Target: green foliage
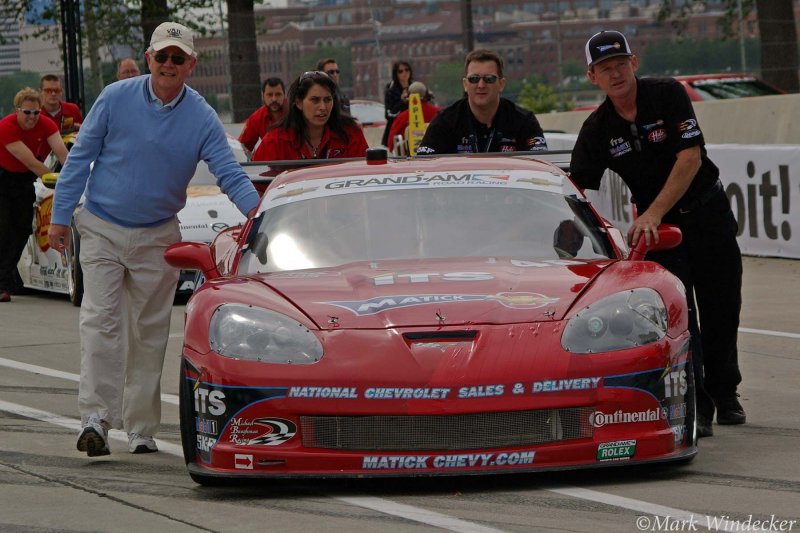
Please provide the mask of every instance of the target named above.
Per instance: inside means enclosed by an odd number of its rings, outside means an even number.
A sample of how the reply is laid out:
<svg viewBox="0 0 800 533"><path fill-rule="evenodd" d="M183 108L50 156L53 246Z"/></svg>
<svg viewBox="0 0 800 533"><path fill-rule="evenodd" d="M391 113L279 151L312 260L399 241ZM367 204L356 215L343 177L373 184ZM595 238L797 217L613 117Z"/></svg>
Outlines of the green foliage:
<svg viewBox="0 0 800 533"><path fill-rule="evenodd" d="M13 111L13 100L17 92L27 87L39 90L40 75L38 73L29 71L21 71L5 75L0 77L0 119Z"/></svg>
<svg viewBox="0 0 800 533"><path fill-rule="evenodd" d="M550 86L540 82L531 82L526 79L522 80L522 88L517 99L517 105L538 114L564 110L559 103L559 96L554 89Z"/></svg>
<svg viewBox="0 0 800 533"><path fill-rule="evenodd" d="M348 46L320 46L310 53L303 56L294 64L295 72L292 73L293 78L289 80L284 80L287 86L305 71L314 71L319 60L327 58L334 58L341 71L340 76L340 85L346 92L352 85L352 69L351 48Z"/></svg>
<svg viewBox="0 0 800 533"><path fill-rule="evenodd" d="M427 84L428 88L432 91L435 96L435 104L444 107L458 100L463 97L463 85L462 81L464 74L464 69L463 62L460 61L456 62L442 63L437 66L433 75Z"/></svg>
<svg viewBox="0 0 800 533"><path fill-rule="evenodd" d="M690 42L685 41L658 43L651 43L640 58L639 75L684 75L702 73L727 72L739 72L741 61L738 41L729 41L696 40ZM745 43L746 64L749 71L757 73L760 69L760 43L754 39L748 39Z"/></svg>

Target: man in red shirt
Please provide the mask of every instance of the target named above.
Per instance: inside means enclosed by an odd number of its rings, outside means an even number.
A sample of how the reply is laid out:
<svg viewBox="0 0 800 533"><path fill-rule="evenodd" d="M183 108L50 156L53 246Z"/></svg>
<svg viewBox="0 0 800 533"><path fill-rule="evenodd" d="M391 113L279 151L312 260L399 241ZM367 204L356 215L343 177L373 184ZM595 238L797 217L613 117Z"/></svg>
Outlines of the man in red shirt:
<svg viewBox="0 0 800 533"><path fill-rule="evenodd" d="M425 85L421 82L414 82L409 85L408 92L410 94L415 93L420 95L423 117L426 124L430 123L431 121L440 110L440 107L429 103L430 95ZM409 124L409 110L407 109L398 114L392 124L389 135L388 142L389 149L393 151L394 145L394 140L397 135L405 137L405 131Z"/></svg>
<svg viewBox="0 0 800 533"><path fill-rule="evenodd" d="M73 132L78 130L83 120L81 112L78 106L73 103L61 100L62 89L60 80L56 75L49 74L42 77L40 83L40 90L42 94L44 102L42 108L43 113L58 125L62 134Z"/></svg>
<svg viewBox="0 0 800 533"><path fill-rule="evenodd" d="M277 122L284 116L286 111L285 94L285 87L283 81L279 78L273 77L265 80L262 85L262 96L265 104L248 117L243 130L239 136L239 140L248 157L252 157L252 153L256 145L265 135L270 126Z"/></svg>
<svg viewBox="0 0 800 533"><path fill-rule="evenodd" d="M10 295L18 286L17 264L32 229L33 206L35 200L34 183L36 177L51 171L33 155L41 150L41 145L46 145L48 153L52 148L62 165L66 159L67 152L56 125L41 113L42 97L38 92L30 88L25 88L17 93L14 99L15 112L0 120L0 302L10 302Z"/></svg>

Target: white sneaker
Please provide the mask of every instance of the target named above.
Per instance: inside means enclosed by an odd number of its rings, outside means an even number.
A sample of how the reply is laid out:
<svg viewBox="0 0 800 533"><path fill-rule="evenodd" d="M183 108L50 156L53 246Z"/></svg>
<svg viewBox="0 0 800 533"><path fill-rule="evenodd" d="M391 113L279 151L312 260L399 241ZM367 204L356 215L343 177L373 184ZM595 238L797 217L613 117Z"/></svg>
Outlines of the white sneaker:
<svg viewBox="0 0 800 533"><path fill-rule="evenodd" d="M129 448L129 452L133 454L148 453L157 452L158 449L154 440L152 437L146 436L136 433L128 433Z"/></svg>
<svg viewBox="0 0 800 533"><path fill-rule="evenodd" d="M107 438L107 427L97 414L91 414L88 418L79 435L77 443L77 449L82 452L86 452L89 457L103 456L110 454Z"/></svg>

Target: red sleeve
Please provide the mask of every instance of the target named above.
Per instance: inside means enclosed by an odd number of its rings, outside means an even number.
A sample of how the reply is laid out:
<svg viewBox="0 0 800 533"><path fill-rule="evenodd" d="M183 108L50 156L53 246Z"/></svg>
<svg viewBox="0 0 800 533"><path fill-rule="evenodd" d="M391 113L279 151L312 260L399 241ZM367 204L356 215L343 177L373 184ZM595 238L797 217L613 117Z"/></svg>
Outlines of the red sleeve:
<svg viewBox="0 0 800 533"><path fill-rule="evenodd" d="M45 134L45 138L50 137L54 133L60 132L59 126L49 117L42 113L37 124Z"/></svg>
<svg viewBox="0 0 800 533"><path fill-rule="evenodd" d="M362 129L357 126L348 131L349 140L346 151L343 157L365 157L366 151L369 147L364 135Z"/></svg>
<svg viewBox="0 0 800 533"><path fill-rule="evenodd" d="M258 127L256 126L258 110L252 114L248 118L238 140L249 150L252 151L259 139Z"/></svg>
<svg viewBox="0 0 800 533"><path fill-rule="evenodd" d="M279 128L271 129L262 140L253 154L252 161L268 161L298 159L295 154L287 155L285 152L286 141L281 139L279 135L281 131Z"/></svg>

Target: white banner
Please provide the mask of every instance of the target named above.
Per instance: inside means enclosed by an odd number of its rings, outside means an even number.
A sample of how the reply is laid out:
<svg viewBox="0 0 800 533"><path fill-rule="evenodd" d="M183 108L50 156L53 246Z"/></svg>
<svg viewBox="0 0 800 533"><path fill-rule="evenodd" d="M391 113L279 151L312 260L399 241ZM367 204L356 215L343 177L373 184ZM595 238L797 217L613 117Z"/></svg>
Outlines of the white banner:
<svg viewBox="0 0 800 533"><path fill-rule="evenodd" d="M708 156L720 168L720 176L739 227L738 241L743 254L749 255L800 258L800 145L707 145ZM615 173L607 172L598 191L586 191L589 198L601 214L624 232L630 226L632 215L629 189ZM577 135L570 134L553 135L559 148L570 149ZM547 135L549 145L551 136Z"/></svg>

